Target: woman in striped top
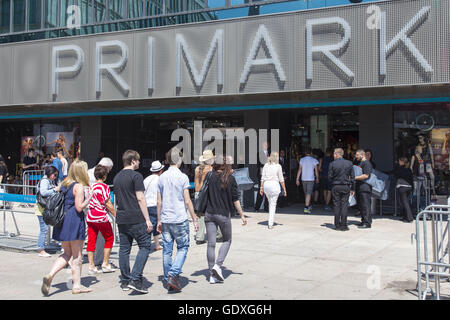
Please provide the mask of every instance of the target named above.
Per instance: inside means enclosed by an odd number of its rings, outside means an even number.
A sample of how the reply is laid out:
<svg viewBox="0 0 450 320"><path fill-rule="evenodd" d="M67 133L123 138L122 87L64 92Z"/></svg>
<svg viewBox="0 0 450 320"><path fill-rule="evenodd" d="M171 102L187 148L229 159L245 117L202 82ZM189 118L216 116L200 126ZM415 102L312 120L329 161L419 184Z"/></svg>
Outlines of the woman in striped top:
<svg viewBox="0 0 450 320"><path fill-rule="evenodd" d="M88 239L87 248L89 264L89 274L104 273L114 272L115 271L109 263L109 258L114 241L114 237L112 227L108 217L107 212L111 213L115 218L116 212L111 202L110 189L104 182L106 180L108 173L108 168L97 164L94 171L94 175L97 181L92 187L93 192L93 196L90 202L87 216L88 234ZM100 231L105 240L104 253L104 260L102 266L102 271L98 270L94 263L94 255L97 237Z"/></svg>

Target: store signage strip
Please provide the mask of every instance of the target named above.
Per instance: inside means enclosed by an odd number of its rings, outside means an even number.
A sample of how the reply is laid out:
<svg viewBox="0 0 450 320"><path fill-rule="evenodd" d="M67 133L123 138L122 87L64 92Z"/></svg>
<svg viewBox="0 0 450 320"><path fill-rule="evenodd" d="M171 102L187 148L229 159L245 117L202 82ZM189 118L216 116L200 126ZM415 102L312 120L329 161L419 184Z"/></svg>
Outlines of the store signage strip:
<svg viewBox="0 0 450 320"><path fill-rule="evenodd" d="M48 98L33 97L32 93L38 91L24 83L27 79L16 71L20 62L15 62L11 74L19 80L7 82L0 74L0 88L4 81L6 87L13 85L11 97L3 97L0 90L0 105L95 101L125 99L168 98L179 96L198 96L226 94L261 93L367 87L383 85L395 86L393 79L400 85L414 85L430 83L450 83L450 75L443 72L437 73L433 70L447 70L448 59L436 59L432 52L443 46L438 42L447 37L428 33L430 29L436 30L449 9L441 10L443 4L450 4L450 0L439 2L418 0L413 7L410 1L389 2L381 5L378 28L370 29L366 26L367 11L350 8L319 10L314 18L301 12L281 15L267 19L238 20L219 24L212 23L157 30L140 30L131 32L66 39L39 41L40 46L47 45L51 53L48 62L42 61L43 55L28 55L27 65L33 64L45 80L45 66L49 65ZM12 56L24 47L33 50L33 44L20 45L10 45ZM400 12L404 6L409 16L393 19L396 12ZM300 28L300 32L285 33L280 39L280 31L289 30L294 26ZM355 18L352 12L364 14L361 18ZM368 43L359 43L354 40L363 38ZM388 25L395 35L387 35ZM44 88L46 81L35 83ZM392 72L391 66L404 73ZM251 36L241 33L251 29ZM354 36L354 29L363 34ZM442 28L442 32L449 33L448 28ZM418 10L418 3L425 5ZM377 48L374 54L369 48ZM401 48L402 54L395 53ZM392 19L388 24L387 17Z"/></svg>

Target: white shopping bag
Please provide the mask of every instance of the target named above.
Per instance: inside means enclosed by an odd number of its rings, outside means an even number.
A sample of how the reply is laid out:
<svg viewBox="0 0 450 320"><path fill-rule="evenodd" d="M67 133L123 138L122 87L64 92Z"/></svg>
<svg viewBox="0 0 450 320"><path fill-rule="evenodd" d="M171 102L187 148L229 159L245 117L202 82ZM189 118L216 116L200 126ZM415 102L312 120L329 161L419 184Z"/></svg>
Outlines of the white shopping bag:
<svg viewBox="0 0 450 320"><path fill-rule="evenodd" d="M349 206L351 207L356 205L357 203L356 199L355 194L351 195L349 197Z"/></svg>

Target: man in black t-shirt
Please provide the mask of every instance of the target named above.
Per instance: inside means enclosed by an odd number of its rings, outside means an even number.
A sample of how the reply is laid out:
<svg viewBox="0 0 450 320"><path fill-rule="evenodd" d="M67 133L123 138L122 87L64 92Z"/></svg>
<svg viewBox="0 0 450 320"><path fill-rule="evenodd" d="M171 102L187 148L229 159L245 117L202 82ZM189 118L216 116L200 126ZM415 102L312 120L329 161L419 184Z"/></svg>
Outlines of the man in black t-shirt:
<svg viewBox="0 0 450 320"><path fill-rule="evenodd" d="M24 157L23 162L23 169L26 170L37 170L38 168L38 166L36 158L34 154L34 149L29 149L27 153L27 156Z"/></svg>
<svg viewBox="0 0 450 320"><path fill-rule="evenodd" d="M117 204L117 209L116 222L118 226L120 239L119 260L119 264L121 272L121 289L128 292L129 288L141 293L148 293L147 289L143 287L142 280L142 274L150 252L151 244L151 238L150 233L153 227L150 221L144 193L145 189L142 175L134 170L139 169L140 157L136 151L128 150L122 156L124 167L114 178L114 188ZM130 272L130 266L129 257L132 246L133 240L136 240L139 248L132 271Z"/></svg>
<svg viewBox="0 0 450 320"><path fill-rule="evenodd" d="M364 181L369 178L373 171L372 164L366 158L364 150L361 149L356 152L356 158L359 162L359 166L362 170L362 175L355 177L356 183L356 189L358 200L359 205L361 213L362 222L359 226L362 228L371 228L372 221L371 212L371 200L372 186Z"/></svg>

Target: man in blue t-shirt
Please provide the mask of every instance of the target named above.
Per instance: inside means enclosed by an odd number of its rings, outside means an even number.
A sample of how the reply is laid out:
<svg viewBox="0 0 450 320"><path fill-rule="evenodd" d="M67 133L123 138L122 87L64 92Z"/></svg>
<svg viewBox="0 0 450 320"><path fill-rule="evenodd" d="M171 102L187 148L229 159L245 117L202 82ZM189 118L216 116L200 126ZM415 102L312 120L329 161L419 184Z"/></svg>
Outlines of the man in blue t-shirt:
<svg viewBox="0 0 450 320"><path fill-rule="evenodd" d="M58 170L58 181L62 181L63 179L63 173L62 168L63 166L61 160L58 159L57 154L58 153L55 152L51 153L51 159L52 161L50 165L51 165L57 168Z"/></svg>

